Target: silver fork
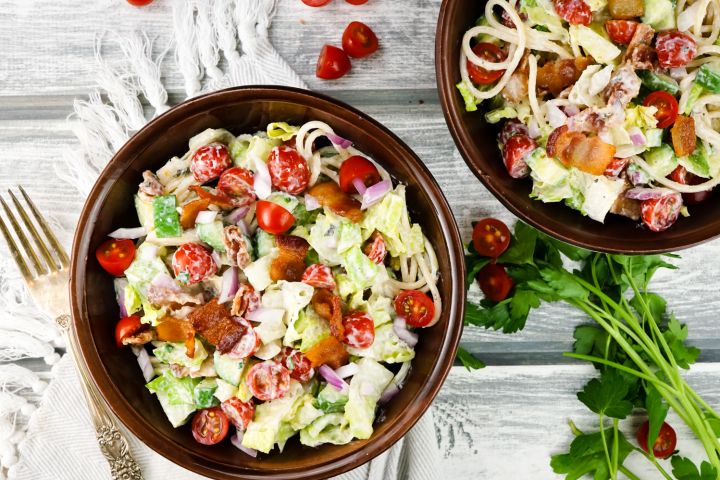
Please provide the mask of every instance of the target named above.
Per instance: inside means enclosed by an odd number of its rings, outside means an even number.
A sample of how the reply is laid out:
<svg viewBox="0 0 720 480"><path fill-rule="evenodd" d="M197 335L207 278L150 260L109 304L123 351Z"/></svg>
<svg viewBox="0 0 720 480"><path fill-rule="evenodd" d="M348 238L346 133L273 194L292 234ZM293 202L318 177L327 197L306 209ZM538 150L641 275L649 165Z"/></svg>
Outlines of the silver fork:
<svg viewBox="0 0 720 480"><path fill-rule="evenodd" d="M65 337L67 348L72 354L81 376L81 382L95 429L96 437L101 451L109 463L113 479L134 480L142 480L142 474L137 463L130 454L128 442L117 426L110 411L94 385L78 353L76 337L72 330L72 322L69 314L68 283L68 256L45 220L22 187L18 188L35 220L44 234L44 240L25 209L11 190L8 192L22 223L34 242L33 246L7 203L0 196L0 202L10 224L10 229L0 216L0 230L6 241L10 251L38 307L55 320ZM22 247L21 251L11 233L11 229Z"/></svg>

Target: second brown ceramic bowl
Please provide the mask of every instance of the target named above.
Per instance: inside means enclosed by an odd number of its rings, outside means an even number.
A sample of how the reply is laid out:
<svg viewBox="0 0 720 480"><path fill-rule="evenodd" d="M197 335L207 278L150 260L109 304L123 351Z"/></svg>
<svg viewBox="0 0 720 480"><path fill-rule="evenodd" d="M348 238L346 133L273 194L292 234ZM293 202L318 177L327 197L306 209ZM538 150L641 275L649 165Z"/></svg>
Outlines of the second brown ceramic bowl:
<svg viewBox="0 0 720 480"><path fill-rule="evenodd" d="M388 448L405 434L428 408L452 366L462 330L465 299L463 249L458 230L450 209L438 185L422 162L405 144L383 126L357 110L327 97L296 89L273 87L245 87L226 90L193 99L174 108L151 122L127 142L101 174L87 200L74 238L71 283L72 311L83 358L95 383L113 411L128 429L151 448L175 463L206 476L223 479L313 479L336 475L367 462ZM353 140L356 146L382 164L399 181L407 185L408 205L413 219L419 223L436 250L440 267L439 289L444 307L439 323L421 333L411 373L405 386L383 411L382 419L376 422L374 435L367 441L356 440L345 446L302 447L297 440L289 441L283 452L250 458L227 442L211 447L195 443L188 424L178 429L172 428L155 397L147 391L132 351L115 347L113 334L118 315L112 280L95 261L94 250L117 227L137 225L133 197L144 169L156 170L173 156L185 154L190 137L208 128L226 128L236 134L259 131L273 120L301 124L309 120L319 120L331 125L339 135Z"/></svg>
<svg viewBox="0 0 720 480"><path fill-rule="evenodd" d="M641 254L674 251L696 245L720 235L720 202L716 196L706 203L690 207L691 217L681 219L666 232L656 233L640 226L638 222L616 215L608 215L604 224L594 221L560 203L546 204L529 197L532 186L531 179L515 180L507 174L496 142L497 126L486 124L481 106L476 112L466 112L462 99L455 85L461 81L459 64L462 36L484 12L486 0L444 0L440 12L436 36L435 60L439 94L446 120L458 149L469 167L495 197L519 218L546 233L566 242L597 251L616 253Z"/></svg>

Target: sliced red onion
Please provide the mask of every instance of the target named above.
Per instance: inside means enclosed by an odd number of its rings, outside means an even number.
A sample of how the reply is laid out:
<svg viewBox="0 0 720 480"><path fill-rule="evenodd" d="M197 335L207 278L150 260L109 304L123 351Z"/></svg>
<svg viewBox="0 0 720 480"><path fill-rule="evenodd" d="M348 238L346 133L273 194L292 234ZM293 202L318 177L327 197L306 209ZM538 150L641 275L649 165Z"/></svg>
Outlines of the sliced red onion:
<svg viewBox="0 0 720 480"><path fill-rule="evenodd" d="M360 178L357 177L353 179L352 183L355 187L357 191L360 195L363 195L367 189L366 185L365 184Z"/></svg>
<svg viewBox="0 0 720 480"><path fill-rule="evenodd" d="M670 189L666 188L642 188L636 187L630 189L625 192L625 196L628 198L638 200L645 200L658 199L663 197L674 193L674 191Z"/></svg>
<svg viewBox="0 0 720 480"><path fill-rule="evenodd" d="M259 307L251 312L247 313L245 317L248 320L261 323L268 320L274 320L279 317L282 319L284 315L285 311L284 309L270 308L264 307Z"/></svg>
<svg viewBox="0 0 720 480"><path fill-rule="evenodd" d="M213 250L211 254L212 259L213 259L219 269L220 268L222 267L222 260L220 255L217 251Z"/></svg>
<svg viewBox="0 0 720 480"><path fill-rule="evenodd" d="M267 164L263 161L259 159L255 159L256 172L254 176L254 182L253 184L255 192L258 198L264 199L271 195L272 188L272 184Z"/></svg>
<svg viewBox="0 0 720 480"><path fill-rule="evenodd" d="M349 388L349 385L341 378L340 378L332 368L324 364L319 367L318 371L323 378L338 391L343 391Z"/></svg>
<svg viewBox="0 0 720 480"><path fill-rule="evenodd" d="M249 205L247 206L239 207L230 212L225 218L225 222L232 224L236 224L246 216L249 211L250 207Z"/></svg>
<svg viewBox="0 0 720 480"><path fill-rule="evenodd" d="M528 135L532 138L534 139L539 137L541 133L540 130L539 126L537 121L533 118L528 124Z"/></svg>
<svg viewBox="0 0 720 480"><path fill-rule="evenodd" d="M217 211L205 210L204 211L200 211L197 215L195 222L197 224L204 224L213 222L217 215Z"/></svg>
<svg viewBox="0 0 720 480"><path fill-rule="evenodd" d="M220 296L218 300L219 303L224 303L233 299L239 287L238 274L238 267L230 267L222 274L222 284Z"/></svg>
<svg viewBox="0 0 720 480"><path fill-rule="evenodd" d="M153 367L149 356L146 350L141 346L133 346L132 349L133 353L136 355L138 363L141 369L144 379L146 383L148 382L155 376Z"/></svg>
<svg viewBox="0 0 720 480"><path fill-rule="evenodd" d="M254 458L256 458L259 452L256 450L242 445L242 440L244 436L244 432L238 430L236 434L231 437L231 442L233 446L234 446L244 453Z"/></svg>
<svg viewBox="0 0 720 480"><path fill-rule="evenodd" d="M566 124L567 120L567 116L558 106L551 102L546 103L547 107L547 118L548 122L553 128L557 128L562 126Z"/></svg>
<svg viewBox="0 0 720 480"><path fill-rule="evenodd" d="M144 244L143 248L141 252L141 257L144 259L148 260L157 257L159 249L159 247L148 243L149 244Z"/></svg>
<svg viewBox="0 0 720 480"><path fill-rule="evenodd" d="M396 334L403 342L407 343L410 347L414 347L418 341L418 335L408 330L407 327L406 321L403 317L397 316L393 322L393 329Z"/></svg>
<svg viewBox="0 0 720 480"><path fill-rule="evenodd" d="M108 236L115 239L137 239L147 235L147 231L145 227L135 227L133 228L120 228L110 233Z"/></svg>
<svg viewBox="0 0 720 480"><path fill-rule="evenodd" d="M358 372L359 368L356 363L351 362L349 364L342 366L335 370L336 375L341 378L346 378L354 375Z"/></svg>
<svg viewBox="0 0 720 480"><path fill-rule="evenodd" d="M181 291L180 286L176 283L174 279L167 274L161 272L156 275L151 281L149 285L160 289L167 290L177 293Z"/></svg>
<svg viewBox="0 0 720 480"><path fill-rule="evenodd" d="M580 112L580 110L578 106L573 104L568 104L570 105L567 105L563 108L565 115L570 116L568 117L576 115Z"/></svg>
<svg viewBox="0 0 720 480"><path fill-rule="evenodd" d="M383 180L366 189L362 196L362 202L361 209L364 210L378 202L388 193L392 190L392 182L389 180Z"/></svg>
<svg viewBox="0 0 720 480"><path fill-rule="evenodd" d="M346 149L353 145L352 141L348 140L333 133L327 133L325 135L333 144L341 148Z"/></svg>
<svg viewBox="0 0 720 480"><path fill-rule="evenodd" d="M638 169L629 170L629 169L625 171L627 171L628 179L633 186L645 185L649 182L649 178L646 173L642 170Z"/></svg>
<svg viewBox="0 0 720 480"><path fill-rule="evenodd" d="M308 194L305 194L305 207L307 211L312 211L317 209L320 208L320 204L316 198Z"/></svg>
<svg viewBox="0 0 720 480"><path fill-rule="evenodd" d="M627 131L634 146L642 146L647 143L646 138L642 131L637 127L633 127Z"/></svg>
<svg viewBox="0 0 720 480"><path fill-rule="evenodd" d="M126 279L122 278L119 278L115 280L116 299L119 306L119 310L120 318L124 318L128 316L128 313L125 304L124 300L125 294L125 289L128 283Z"/></svg>
<svg viewBox="0 0 720 480"><path fill-rule="evenodd" d="M400 389L395 383L391 382L385 389L382 393L378 401L378 405L384 405L388 403L392 398L400 392Z"/></svg>

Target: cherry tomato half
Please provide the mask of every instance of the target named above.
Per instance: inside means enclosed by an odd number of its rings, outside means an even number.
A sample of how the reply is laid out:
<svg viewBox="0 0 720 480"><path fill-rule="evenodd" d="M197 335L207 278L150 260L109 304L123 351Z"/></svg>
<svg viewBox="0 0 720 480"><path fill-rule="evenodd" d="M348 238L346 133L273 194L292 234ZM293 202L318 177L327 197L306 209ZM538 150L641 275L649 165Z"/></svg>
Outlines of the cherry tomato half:
<svg viewBox="0 0 720 480"><path fill-rule="evenodd" d="M195 440L199 443L206 445L214 445L220 442L227 436L229 425L229 421L227 416L220 407L213 407L200 410L194 416L192 422L192 433Z"/></svg>
<svg viewBox="0 0 720 480"><path fill-rule="evenodd" d="M412 327L426 327L432 320L435 313L435 306L433 300L424 293L416 290L406 290L397 295L394 301L395 310L398 316L405 318L407 324Z"/></svg>
<svg viewBox="0 0 720 480"><path fill-rule="evenodd" d="M488 264L479 271L477 278L481 288L486 298L495 302L499 302L507 298L513 286L513 282L511 277L507 273L504 266L499 264Z"/></svg>
<svg viewBox="0 0 720 480"><path fill-rule="evenodd" d="M496 258L504 252L508 247L511 239L511 235L509 229L504 222L494 218L485 218L476 223L473 229L472 238L473 246L478 253L483 256Z"/></svg>
<svg viewBox="0 0 720 480"><path fill-rule="evenodd" d="M263 200L259 200L256 205L256 215L259 227L269 233L277 235L286 232L294 223L295 219L291 212L279 205L275 203Z"/></svg>
<svg viewBox="0 0 720 480"><path fill-rule="evenodd" d="M666 128L673 124L677 118L679 109L678 103L674 96L668 92L660 90L648 95L643 102L643 105L647 107L652 106L657 108L655 115L657 122L657 128Z"/></svg>
<svg viewBox="0 0 720 480"><path fill-rule="evenodd" d="M683 32L674 30L659 32L656 38L656 48L658 60L661 67L666 68L674 68L681 67L688 64L697 55L697 45L693 37Z"/></svg>
<svg viewBox="0 0 720 480"><path fill-rule="evenodd" d="M605 24L605 28L611 40L616 43L624 45L628 45L630 43L639 23L635 21L627 20L608 20Z"/></svg>
<svg viewBox="0 0 720 480"><path fill-rule="evenodd" d="M356 178L361 180L367 188L381 181L381 177L375 165L367 159L359 155L355 155L347 159L340 165L339 172L339 185L342 191L350 194L359 193L353 183Z"/></svg>
<svg viewBox="0 0 720 480"><path fill-rule="evenodd" d="M678 192L673 192L658 198L645 200L641 202L641 215L643 223L653 232L661 232L671 227L678 219L683 202L682 196Z"/></svg>
<svg viewBox="0 0 720 480"><path fill-rule="evenodd" d="M279 363L271 360L269 360L256 364L248 371L246 380L248 388L251 394L260 400L267 401L283 397L289 391L291 378L287 368Z"/></svg>
<svg viewBox="0 0 720 480"><path fill-rule="evenodd" d="M475 64L468 60L467 63L468 75L473 82L480 85L486 85L491 84L498 80L505 72L505 70L488 70ZM473 52L482 59L496 63L506 60L507 54L494 44L486 42L480 42L472 48Z"/></svg>
<svg viewBox="0 0 720 480"><path fill-rule="evenodd" d="M697 185L706 181L706 180L688 171L682 166L678 166L669 176L670 179L678 183L689 185ZM685 204L694 205L701 203L708 199L713 193L713 189L702 191L703 192L682 193L683 200Z"/></svg>
<svg viewBox="0 0 720 480"><path fill-rule="evenodd" d="M368 56L377 51L379 45L378 38L370 27L361 22L353 21L346 28L342 37L342 42L343 50L350 56L354 58L362 58Z"/></svg>
<svg viewBox="0 0 720 480"><path fill-rule="evenodd" d="M129 4L139 7L142 6L149 5L154 0L127 0Z"/></svg>
<svg viewBox="0 0 720 480"><path fill-rule="evenodd" d="M314 375L314 370L310 361L303 353L298 350L293 349L289 347L284 347L280 354L278 354L274 359L288 370L290 377L301 382L308 382Z"/></svg>
<svg viewBox="0 0 720 480"><path fill-rule="evenodd" d="M302 2L306 5L313 7L321 7L327 5L332 0L302 0Z"/></svg>
<svg viewBox="0 0 720 480"><path fill-rule="evenodd" d="M374 342L375 338L374 320L364 312L353 312L344 316L342 321L344 329L344 334L343 342L352 347L362 349L370 348Z"/></svg>
<svg viewBox="0 0 720 480"><path fill-rule="evenodd" d="M527 135L519 134L509 138L503 148L502 153L504 164L509 174L513 178L522 178L528 175L530 171L525 159L537 146L534 140Z"/></svg>
<svg viewBox="0 0 720 480"><path fill-rule="evenodd" d="M571 24L579 24L587 26L591 23L592 17L592 12L590 7L584 0L554 0L554 7L559 16Z"/></svg>
<svg viewBox="0 0 720 480"><path fill-rule="evenodd" d="M664 422L661 427L658 436L653 445L652 452L655 457L665 459L672 455L675 450L677 442L676 433L674 430L668 423ZM649 427L649 421L645 421L637 433L637 442L644 451L649 453L648 439Z"/></svg>
<svg viewBox="0 0 720 480"><path fill-rule="evenodd" d="M117 277L122 276L124 272L130 265L134 259L136 250L134 242L128 239L109 239L101 244L96 251L96 257L102 268L112 275Z"/></svg>
<svg viewBox="0 0 720 480"><path fill-rule="evenodd" d="M245 197L252 197L254 200L254 177L252 172L242 167L233 167L224 171L219 178L217 186L218 190L230 196Z"/></svg>
<svg viewBox="0 0 720 480"><path fill-rule="evenodd" d="M325 44L322 49L319 56L316 69L316 77L328 80L340 78L349 72L351 68L351 63L347 54L341 49L331 45Z"/></svg>
<svg viewBox="0 0 720 480"><path fill-rule="evenodd" d="M118 347L124 347L123 340L136 334L143 326L140 317L134 316L128 316L117 322L115 329L115 339Z"/></svg>

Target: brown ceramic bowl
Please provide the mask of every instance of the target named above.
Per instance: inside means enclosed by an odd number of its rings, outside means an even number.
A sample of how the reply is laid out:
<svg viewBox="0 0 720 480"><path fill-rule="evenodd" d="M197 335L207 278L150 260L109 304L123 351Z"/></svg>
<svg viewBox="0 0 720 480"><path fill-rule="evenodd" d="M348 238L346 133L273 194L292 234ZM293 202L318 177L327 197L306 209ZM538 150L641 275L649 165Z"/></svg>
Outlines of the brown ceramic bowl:
<svg viewBox="0 0 720 480"><path fill-rule="evenodd" d="M640 226L638 222L616 215L608 215L604 224L594 221L560 203L546 204L529 197L532 186L531 180L515 180L507 174L496 142L498 127L485 122L481 106L476 112L466 112L462 99L455 85L461 81L459 64L462 36L484 12L486 0L443 0L438 22L436 37L435 60L440 99L447 123L458 148L468 166L496 198L519 218L546 233L566 242L597 251L616 253L641 254L674 251L693 246L720 235L720 201L711 201L691 208L690 218L680 218L674 226L662 233L655 233Z"/></svg>
<svg viewBox="0 0 720 480"><path fill-rule="evenodd" d="M457 226L440 188L419 158L397 137L373 119L353 108L324 96L297 89L274 87L249 87L229 89L193 99L174 108L151 122L127 142L101 174L88 198L82 213L73 245L71 287L72 311L83 358L95 383L112 410L128 429L147 445L170 460L197 473L219 479L313 479L336 475L367 462L388 448L403 436L429 407L452 366L461 332L465 299L463 249ZM189 425L173 430L156 398L146 390L140 370L131 351L127 348L119 349L114 344L114 328L118 315L112 280L95 261L94 251L110 232L119 227L138 224L132 200L144 169L156 170L174 155L181 155L186 151L189 138L207 128L227 128L235 133L252 132L262 129L273 120L299 124L311 119L327 122L339 135L352 139L357 147L383 164L396 179L408 185L408 204L413 218L419 222L436 249L441 273L439 288L444 306L440 322L422 333L410 377L401 392L386 407L371 439L342 446L302 447L296 439L290 441L281 455L276 452L254 459L240 452L227 441L210 448L193 441Z"/></svg>

